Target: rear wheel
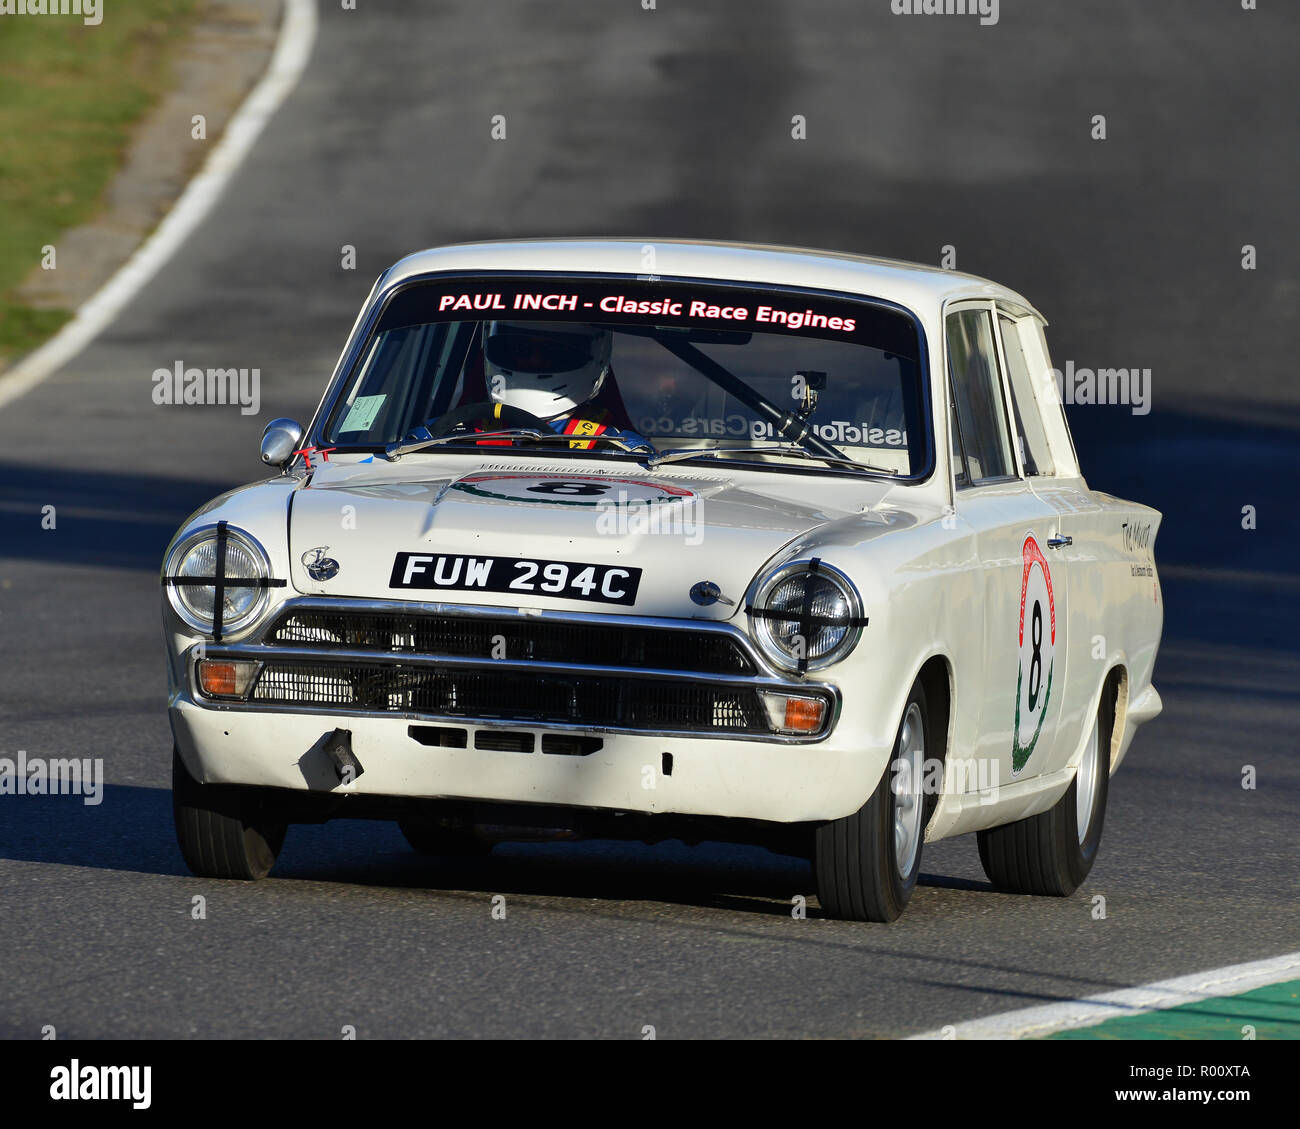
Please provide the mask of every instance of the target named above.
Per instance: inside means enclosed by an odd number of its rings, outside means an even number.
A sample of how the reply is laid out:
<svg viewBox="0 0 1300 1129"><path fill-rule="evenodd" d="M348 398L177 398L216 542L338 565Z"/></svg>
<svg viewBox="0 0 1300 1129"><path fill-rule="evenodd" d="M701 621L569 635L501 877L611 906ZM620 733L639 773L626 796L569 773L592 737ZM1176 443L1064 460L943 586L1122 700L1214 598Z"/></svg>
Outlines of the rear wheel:
<svg viewBox="0 0 1300 1129"><path fill-rule="evenodd" d="M911 689L896 738L891 761L870 799L857 813L819 826L815 835L814 860L819 901L830 917L880 922L896 921L907 905L919 877L922 840L933 801L923 789L929 728L925 692L919 680Z"/></svg>
<svg viewBox="0 0 1300 1129"><path fill-rule="evenodd" d="M1067 896L1075 892L1088 875L1096 859L1102 832L1108 788L1113 711L1113 699L1109 690L1103 694L1075 779L1060 800L1048 811L1000 827L978 832L979 854L986 874L995 887L1008 892L1048 896Z"/></svg>
<svg viewBox="0 0 1300 1129"><path fill-rule="evenodd" d="M192 873L200 877L247 880L261 879L270 872L283 843L288 822L264 790L250 787L200 784L190 775L178 751L173 749L173 811L178 843L185 862Z"/></svg>

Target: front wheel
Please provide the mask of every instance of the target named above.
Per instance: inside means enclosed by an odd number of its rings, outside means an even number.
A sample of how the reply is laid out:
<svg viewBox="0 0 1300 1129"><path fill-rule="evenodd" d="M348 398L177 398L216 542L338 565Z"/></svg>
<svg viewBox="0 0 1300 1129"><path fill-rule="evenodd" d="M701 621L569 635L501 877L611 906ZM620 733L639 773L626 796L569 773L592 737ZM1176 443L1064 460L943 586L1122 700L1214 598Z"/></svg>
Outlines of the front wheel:
<svg viewBox="0 0 1300 1129"><path fill-rule="evenodd" d="M890 923L900 916L909 901L919 876L922 841L932 802L924 790L925 761L929 730L925 692L919 680L911 689L896 738L891 761L870 799L857 813L819 826L815 835L814 858L818 896L823 909L833 918Z"/></svg>
<svg viewBox="0 0 1300 1129"><path fill-rule="evenodd" d="M978 832L979 855L986 875L998 889L1013 893L1060 897L1072 895L1086 879L1096 859L1102 833L1108 789L1113 713L1113 701L1109 692L1104 692L1074 780L1060 800L1048 811L1006 825Z"/></svg>
<svg viewBox="0 0 1300 1129"><path fill-rule="evenodd" d="M287 829L287 822L261 789L228 785L200 784L190 775L178 751L173 749L173 811L178 844L187 867L198 877L246 880L262 879L269 873L281 848Z"/></svg>

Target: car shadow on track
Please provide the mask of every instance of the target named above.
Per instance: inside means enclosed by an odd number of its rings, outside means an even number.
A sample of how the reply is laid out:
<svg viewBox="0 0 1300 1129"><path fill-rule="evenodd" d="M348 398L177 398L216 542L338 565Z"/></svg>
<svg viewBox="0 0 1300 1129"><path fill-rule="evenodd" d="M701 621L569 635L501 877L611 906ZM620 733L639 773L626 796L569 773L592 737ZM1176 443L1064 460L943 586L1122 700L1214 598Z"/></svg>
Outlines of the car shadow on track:
<svg viewBox="0 0 1300 1129"><path fill-rule="evenodd" d="M618 902L652 902L781 917L790 917L796 896L805 898L808 918L821 918L811 868L806 861L773 853L761 847L709 842L692 848L674 840L656 845L599 840L554 844L502 843L484 858L422 857L409 849L393 823L341 819L325 825L293 825L273 874L276 880L450 893L465 892ZM88 804L77 795L0 797L0 859L166 876L189 876L174 839L170 790L126 785L104 785L100 804ZM952 890L991 892L990 884L923 873L921 886Z"/></svg>
<svg viewBox="0 0 1300 1129"><path fill-rule="evenodd" d="M503 893L537 897L615 902L649 902L790 918L796 897L803 896L808 919L825 918L817 902L812 868L806 860L773 852L763 847L710 841L692 847L674 839L654 845L610 840L546 843L500 843L485 857L430 857L413 853L393 824L343 820L326 825L293 827L274 875L279 878L447 892ZM991 883L922 873L919 885L950 890L994 892ZM368 854L357 850L363 841L373 849Z"/></svg>
<svg viewBox="0 0 1300 1129"><path fill-rule="evenodd" d="M172 832L171 793L167 789L105 784L98 804L87 804L81 795L0 795L0 859L160 875L187 875Z"/></svg>
<svg viewBox="0 0 1300 1129"><path fill-rule="evenodd" d="M449 892L469 891L550 898L626 902L642 901L789 917L795 894L812 900L812 872L806 861L772 853L764 848L710 842L692 848L674 840L654 845L603 840L564 843L503 843L495 846L490 856L445 858L419 855L410 850L394 826L336 823L323 827L294 827L276 876L284 878ZM360 862L356 848L362 838L375 848ZM809 917L819 912L810 905Z"/></svg>

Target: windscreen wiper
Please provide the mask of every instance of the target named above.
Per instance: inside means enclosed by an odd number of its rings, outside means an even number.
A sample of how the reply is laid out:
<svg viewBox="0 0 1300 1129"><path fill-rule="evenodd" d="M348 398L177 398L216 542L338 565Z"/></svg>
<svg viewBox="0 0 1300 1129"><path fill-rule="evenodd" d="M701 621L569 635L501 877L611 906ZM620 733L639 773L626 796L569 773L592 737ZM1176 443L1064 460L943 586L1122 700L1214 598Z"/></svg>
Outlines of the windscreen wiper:
<svg viewBox="0 0 1300 1129"><path fill-rule="evenodd" d="M813 453L831 460L840 456L838 450L819 436L806 418L777 406L758 391L690 343L663 333L655 333L654 338L668 351L738 400L771 426L777 436L807 448Z"/></svg>
<svg viewBox="0 0 1300 1129"><path fill-rule="evenodd" d="M541 443L552 442L578 443L601 442L610 444L623 451L632 452L633 448L622 440L606 435L588 435L580 436L541 432L523 427L486 432L468 432L437 437L427 436L388 445L385 450L386 457L390 459L431 447L459 443L472 445L484 440L507 439L519 438Z"/></svg>
<svg viewBox="0 0 1300 1129"><path fill-rule="evenodd" d="M691 458L712 456L722 454L755 454L780 455L814 460L837 466L843 466L890 476L898 476L898 471L842 457L832 457L798 446L767 446L744 448L687 448L664 451L648 459L647 463L651 468L664 463L683 461Z"/></svg>

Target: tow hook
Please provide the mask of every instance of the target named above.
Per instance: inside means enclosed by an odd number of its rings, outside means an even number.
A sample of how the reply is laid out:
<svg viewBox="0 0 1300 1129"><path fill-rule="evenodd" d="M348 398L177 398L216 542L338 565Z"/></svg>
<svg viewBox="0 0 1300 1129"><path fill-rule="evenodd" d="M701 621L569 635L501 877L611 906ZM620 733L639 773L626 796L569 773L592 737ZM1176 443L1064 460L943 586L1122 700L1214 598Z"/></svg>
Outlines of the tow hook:
<svg viewBox="0 0 1300 1129"><path fill-rule="evenodd" d="M322 753L328 758L340 783L346 784L356 780L365 770L351 748L351 730L337 728L324 734L309 750L309 754Z"/></svg>

